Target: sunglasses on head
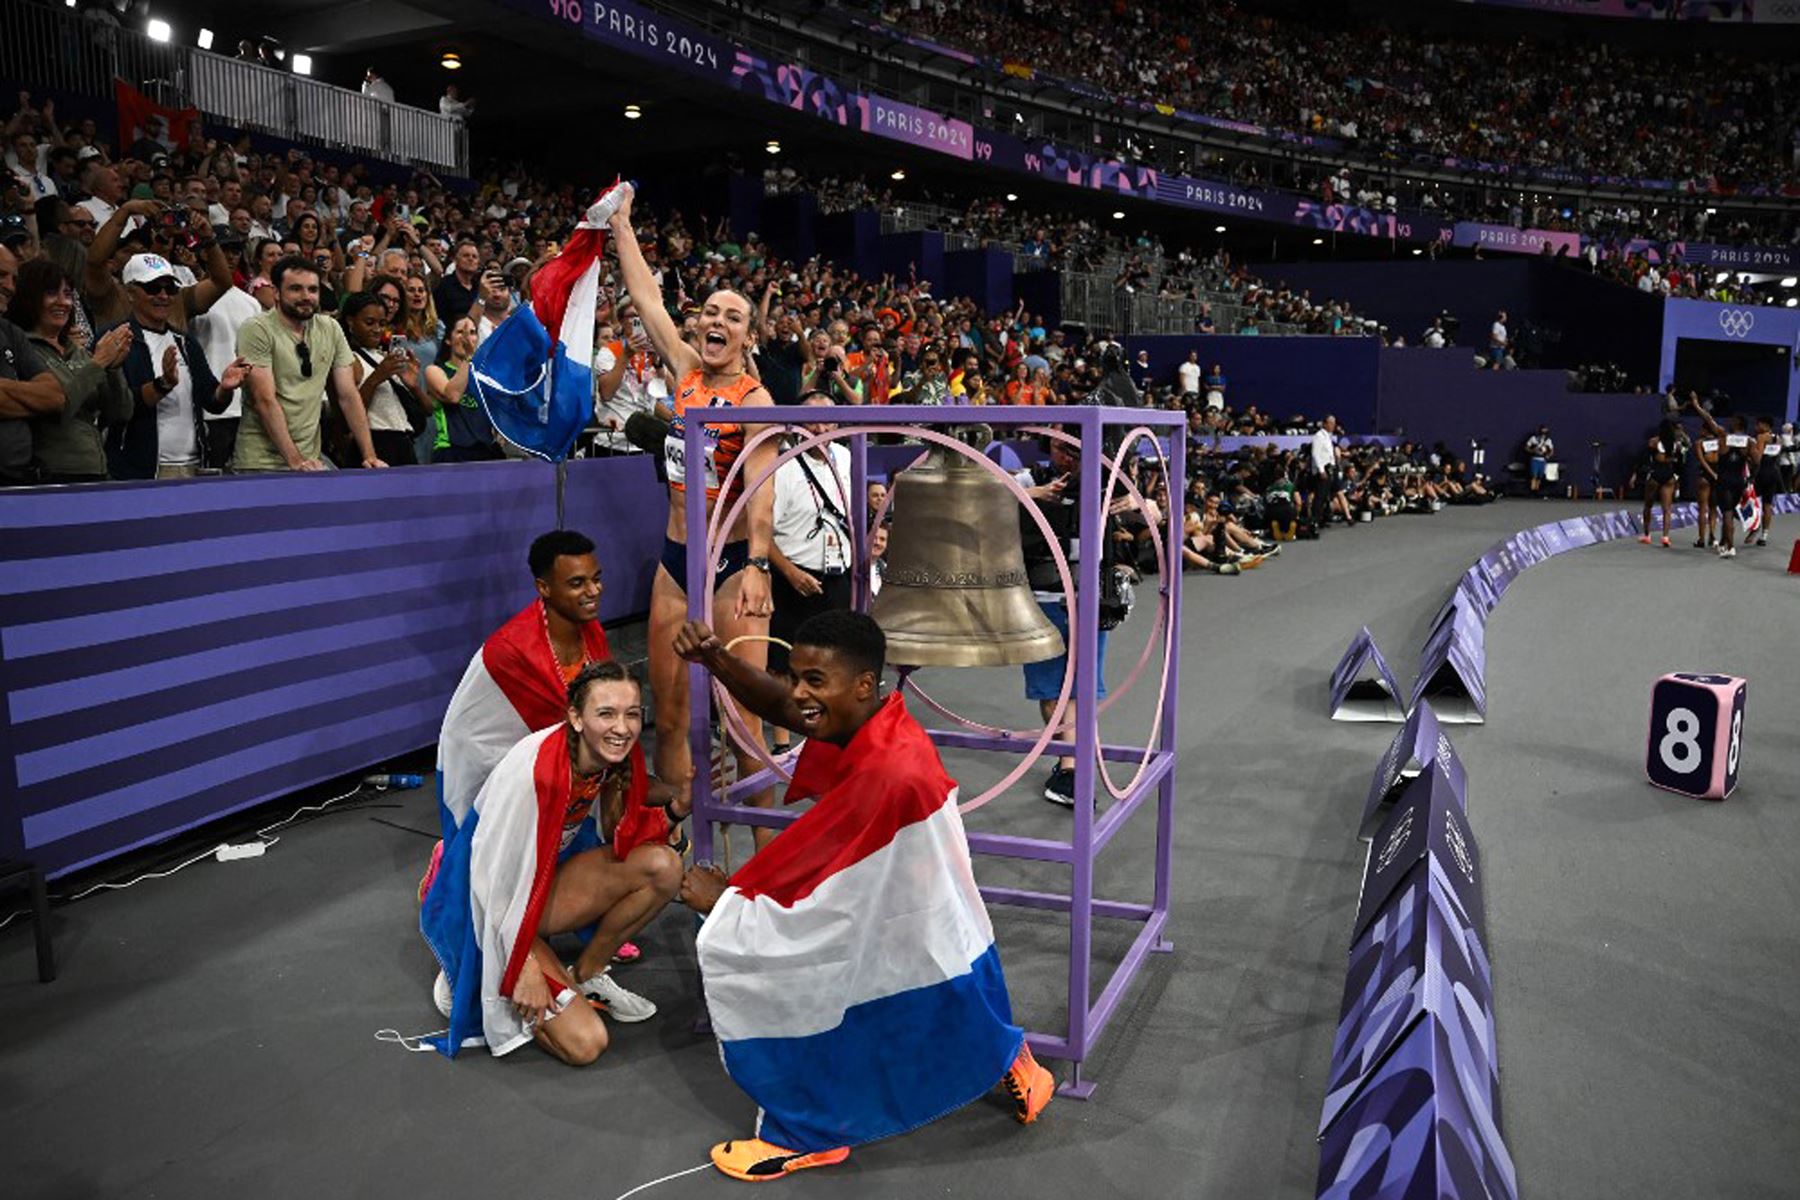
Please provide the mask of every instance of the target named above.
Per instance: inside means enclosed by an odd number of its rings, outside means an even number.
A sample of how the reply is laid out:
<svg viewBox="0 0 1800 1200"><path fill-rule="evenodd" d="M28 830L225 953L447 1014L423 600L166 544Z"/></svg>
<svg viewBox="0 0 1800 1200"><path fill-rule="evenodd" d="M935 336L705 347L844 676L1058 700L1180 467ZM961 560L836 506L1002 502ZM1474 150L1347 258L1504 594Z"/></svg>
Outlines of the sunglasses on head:
<svg viewBox="0 0 1800 1200"><path fill-rule="evenodd" d="M172 296L179 292L180 286L174 279L161 279L139 285L147 295L165 295Z"/></svg>

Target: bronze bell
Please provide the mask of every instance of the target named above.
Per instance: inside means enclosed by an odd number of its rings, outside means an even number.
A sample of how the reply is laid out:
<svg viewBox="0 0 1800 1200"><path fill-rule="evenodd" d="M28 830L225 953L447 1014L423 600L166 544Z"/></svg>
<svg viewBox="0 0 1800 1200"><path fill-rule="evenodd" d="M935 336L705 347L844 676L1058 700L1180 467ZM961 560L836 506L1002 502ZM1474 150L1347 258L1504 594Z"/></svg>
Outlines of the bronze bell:
<svg viewBox="0 0 1800 1200"><path fill-rule="evenodd" d="M946 447L934 447L920 463L906 471L896 520L890 533L883 584L870 613L886 633L889 662L897 666L985 667L1023 664L1052 658L1064 652L1064 641L1033 596L1023 561L1018 502L988 470Z"/></svg>

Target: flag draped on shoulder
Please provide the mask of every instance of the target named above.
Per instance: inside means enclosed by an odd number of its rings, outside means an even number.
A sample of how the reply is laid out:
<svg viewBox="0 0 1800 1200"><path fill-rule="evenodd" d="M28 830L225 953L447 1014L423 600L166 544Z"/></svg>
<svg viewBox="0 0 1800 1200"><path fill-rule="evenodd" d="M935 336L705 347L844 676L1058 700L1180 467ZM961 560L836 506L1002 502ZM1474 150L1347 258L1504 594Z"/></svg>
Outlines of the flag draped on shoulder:
<svg viewBox="0 0 1800 1200"><path fill-rule="evenodd" d="M549 637L542 600L534 600L490 637L470 663L452 699L440 734L438 776L442 850L422 899L420 928L449 980L453 996L451 1028L438 1047L451 1057L463 1044L485 1042L498 1055L523 1041L508 998L541 917L542 904L558 860L571 787L566 689ZM638 845L668 838L666 812L645 806L648 777L641 746L632 747L631 788L611 845L621 859ZM593 621L582 627L585 658L599 662L611 657L603 629Z"/></svg>
<svg viewBox="0 0 1800 1200"><path fill-rule="evenodd" d="M1024 1034L1015 1024L988 914L978 891L952 782L925 732L893 694L844 748L809 741L796 767L789 799L818 797L812 808L736 873L696 939L710 1017L730 1076L763 1109L758 1137L803 1153L854 1145L905 1132L964 1105L994 1087L1017 1056Z"/></svg>
<svg viewBox="0 0 1800 1200"><path fill-rule="evenodd" d="M470 365L470 384L494 426L510 441L532 455L555 462L564 460L593 414L594 331L607 223L631 185L618 183L591 205L560 254L539 268L531 278L531 303L517 307L479 347Z"/></svg>

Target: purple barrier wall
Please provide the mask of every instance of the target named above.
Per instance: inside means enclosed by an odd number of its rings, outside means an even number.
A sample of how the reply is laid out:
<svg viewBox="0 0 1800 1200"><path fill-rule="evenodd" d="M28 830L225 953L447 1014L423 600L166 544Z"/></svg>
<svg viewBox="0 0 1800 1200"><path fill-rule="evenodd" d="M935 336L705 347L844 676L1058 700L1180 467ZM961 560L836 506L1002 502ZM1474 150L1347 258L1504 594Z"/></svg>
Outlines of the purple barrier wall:
<svg viewBox="0 0 1800 1200"><path fill-rule="evenodd" d="M1275 264L1257 269L1263 278L1310 290L1316 303L1331 297L1348 301L1356 311L1374 317L1415 347L1433 318L1446 309L1462 322L1457 344L1472 351L1485 346L1487 331L1498 311L1508 310L1511 333L1518 335L1525 319L1558 337L1540 342L1538 363L1551 367L1570 367L1593 361L1617 361L1636 380L1652 383L1661 340L1661 300L1589 275L1584 264L1534 261L1420 261Z"/></svg>
<svg viewBox="0 0 1800 1200"><path fill-rule="evenodd" d="M765 198L761 206L761 218L764 224L760 235L778 255L792 261L805 262L817 253L816 241L818 221L816 200L809 193L791 193L786 195Z"/></svg>
<svg viewBox="0 0 1800 1200"><path fill-rule="evenodd" d="M1023 299L1029 313L1042 318L1046 329L1053 329L1060 325L1062 320L1061 282L1059 272L1040 270L1015 273L1012 284L1016 303Z"/></svg>
<svg viewBox="0 0 1800 1200"><path fill-rule="evenodd" d="M985 313L1008 313L1014 306L1012 258L1009 253L996 249L984 248L949 252L943 255L943 280L941 291L946 295L971 297Z"/></svg>
<svg viewBox="0 0 1800 1200"><path fill-rule="evenodd" d="M1153 379L1165 388L1174 380L1175 370L1191 350L1197 350L1203 370L1218 362L1228 376L1227 401L1238 412L1252 404L1280 419L1297 413L1312 417L1337 414L1342 428L1351 434L1375 432L1379 345L1374 338L1292 337L1250 337L1230 335L1134 336L1125 340L1132 361L1139 350L1147 350Z"/></svg>
<svg viewBox="0 0 1800 1200"><path fill-rule="evenodd" d="M508 463L41 489L0 493L0 795L0 820L46 870L57 874L434 742L447 699L480 641L533 595L524 557L531 538L555 525L553 474L547 463ZM643 611L662 536L664 499L648 459L638 456L570 464L567 523L594 536L606 574L603 618Z"/></svg>
<svg viewBox="0 0 1800 1200"><path fill-rule="evenodd" d="M1589 490L1592 456L1590 441L1603 440L1602 482L1615 488L1624 482L1639 451L1654 432L1661 411L1657 396L1581 394L1568 391L1562 372L1498 372L1474 370L1462 354L1419 349L1383 350L1380 355L1378 426L1383 433L1399 433L1426 446L1443 439L1458 455L1466 457L1471 437L1488 442L1488 474L1501 478L1506 464L1516 458L1524 437L1542 423L1549 423L1564 469L1563 480Z"/></svg>
<svg viewBox="0 0 1800 1200"><path fill-rule="evenodd" d="M904 280L915 270L918 279L932 281L934 294L948 294L937 285L944 279L943 271L945 258L943 233L934 229L913 232L881 235L877 240L876 251L878 271L873 274L891 273L898 279Z"/></svg>
<svg viewBox="0 0 1800 1200"><path fill-rule="evenodd" d="M876 249L880 234L878 214L871 209L828 215L817 218L815 239L818 252L830 261L849 267L865 278L877 278L881 274Z"/></svg>

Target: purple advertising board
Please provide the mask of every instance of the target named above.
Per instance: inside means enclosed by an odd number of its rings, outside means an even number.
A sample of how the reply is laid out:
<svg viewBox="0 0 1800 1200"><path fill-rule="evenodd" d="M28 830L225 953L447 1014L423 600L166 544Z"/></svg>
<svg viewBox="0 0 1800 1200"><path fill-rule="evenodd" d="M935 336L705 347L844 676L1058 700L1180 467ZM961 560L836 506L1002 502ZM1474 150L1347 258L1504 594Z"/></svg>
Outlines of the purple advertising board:
<svg viewBox="0 0 1800 1200"><path fill-rule="evenodd" d="M1319 1128L1322 1136L1389 1054L1421 1020L1441 1024L1467 1071L1468 1099L1497 1119L1499 1096L1491 967L1469 912L1462 907L1441 862L1430 856L1415 863L1392 897L1352 949Z"/></svg>
<svg viewBox="0 0 1800 1200"><path fill-rule="evenodd" d="M1667 388L1675 379L1680 345L1684 340L1744 345L1763 345L1785 350L1789 355L1785 409L1785 420L1800 420L1800 369L1794 369L1800 362L1800 308L1721 304L1709 301L1670 298L1664 302L1662 345L1659 386Z"/></svg>
<svg viewBox="0 0 1800 1200"><path fill-rule="evenodd" d="M1471 1066L1460 1061L1445 1024L1429 1021L1419 1023L1385 1059L1323 1137L1316 1195L1322 1200L1517 1200L1516 1171L1492 1115L1469 1098L1477 1083Z"/></svg>
<svg viewBox="0 0 1800 1200"><path fill-rule="evenodd" d="M1359 837L1370 840L1383 824L1405 785L1430 767L1440 771L1450 786L1451 794L1467 811L1467 773L1429 704L1418 704L1390 744L1373 777L1358 831Z"/></svg>
<svg viewBox="0 0 1800 1200"><path fill-rule="evenodd" d="M1419 860L1429 857L1437 857L1461 909L1468 913L1474 929L1485 934L1485 916L1481 893L1479 854L1459 795L1435 760L1405 787L1371 842L1351 942L1356 943Z"/></svg>
<svg viewBox="0 0 1800 1200"><path fill-rule="evenodd" d="M1330 680L1330 713L1333 720L1364 721L1402 721L1406 714L1401 688L1375 643L1370 630L1365 626L1359 630L1334 670Z"/></svg>
<svg viewBox="0 0 1800 1200"><path fill-rule="evenodd" d="M1571 257L1578 256L1581 249L1580 234L1534 229L1519 229L1508 225L1466 221L1455 223L1451 239L1454 246L1517 254L1542 254L1547 246L1552 254L1562 253Z"/></svg>
<svg viewBox="0 0 1800 1200"><path fill-rule="evenodd" d="M729 78L736 48L733 44L629 0L503 0L509 7L550 20L596 41L668 67L724 80Z"/></svg>
<svg viewBox="0 0 1800 1200"><path fill-rule="evenodd" d="M1485 629L1482 624L1459 626L1453 621L1447 624L1452 636L1433 638L1421 652L1419 669L1411 700L1415 706L1423 700L1429 700L1443 723L1483 723L1486 709L1484 640L1478 631Z"/></svg>

